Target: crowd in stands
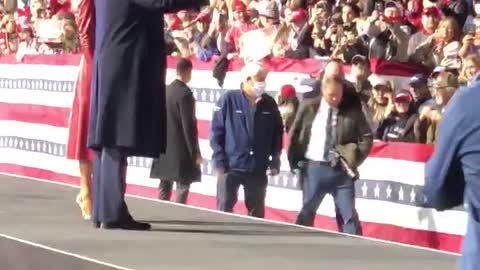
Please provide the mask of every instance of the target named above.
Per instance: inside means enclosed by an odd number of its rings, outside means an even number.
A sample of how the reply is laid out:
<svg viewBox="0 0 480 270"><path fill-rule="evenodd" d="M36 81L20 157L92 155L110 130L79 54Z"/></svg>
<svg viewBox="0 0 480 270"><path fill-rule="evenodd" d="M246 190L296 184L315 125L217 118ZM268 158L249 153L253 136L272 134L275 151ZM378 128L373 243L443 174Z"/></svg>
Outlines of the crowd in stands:
<svg viewBox="0 0 480 270"><path fill-rule="evenodd" d="M434 143L443 110L460 86L475 83L480 67L480 0L264 0L211 0L211 5L198 12L182 11L165 15L165 37L169 56L195 57L202 61L215 61L237 57L249 61L269 57L296 59L319 58L328 58L351 66L349 80L362 99L364 109L378 140L424 143ZM27 54L77 53L80 45L75 16L70 10L70 0L3 0L1 25L0 52L4 54L16 54L18 59ZM417 74L411 78L407 88L400 87L386 78L371 79L369 59L378 59L423 66L431 72ZM286 121L290 121L298 106L294 86L287 85L278 90L280 107Z"/></svg>

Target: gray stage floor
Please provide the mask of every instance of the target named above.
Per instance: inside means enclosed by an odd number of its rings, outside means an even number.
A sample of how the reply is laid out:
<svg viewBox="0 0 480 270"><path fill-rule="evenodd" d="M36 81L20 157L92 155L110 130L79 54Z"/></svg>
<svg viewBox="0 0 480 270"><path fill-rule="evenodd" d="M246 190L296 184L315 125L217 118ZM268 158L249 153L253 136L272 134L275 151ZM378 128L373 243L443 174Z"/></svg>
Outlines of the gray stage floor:
<svg viewBox="0 0 480 270"><path fill-rule="evenodd" d="M292 226L273 224L163 203L132 198L128 199L130 210L137 219L153 221L153 232L104 231L92 228L91 224L81 220L74 199L77 189L48 183L4 176L0 176L0 233L130 269L148 270L153 269L183 270L192 269L230 269L269 269L282 270L287 269L390 270L423 269L454 270L457 257L448 255L309 230ZM63 269L73 270L80 269L96 270L113 268L15 241L0 237L0 266L2 270L38 269L42 270Z"/></svg>

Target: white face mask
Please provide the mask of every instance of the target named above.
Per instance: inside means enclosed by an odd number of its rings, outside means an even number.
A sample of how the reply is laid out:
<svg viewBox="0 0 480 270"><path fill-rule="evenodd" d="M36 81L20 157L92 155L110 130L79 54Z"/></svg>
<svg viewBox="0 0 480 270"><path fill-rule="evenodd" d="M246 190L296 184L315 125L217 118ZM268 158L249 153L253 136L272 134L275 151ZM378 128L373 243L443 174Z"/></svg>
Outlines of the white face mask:
<svg viewBox="0 0 480 270"><path fill-rule="evenodd" d="M256 96L259 97L265 93L266 89L266 83L264 82L254 82L254 87L253 85L254 91Z"/></svg>

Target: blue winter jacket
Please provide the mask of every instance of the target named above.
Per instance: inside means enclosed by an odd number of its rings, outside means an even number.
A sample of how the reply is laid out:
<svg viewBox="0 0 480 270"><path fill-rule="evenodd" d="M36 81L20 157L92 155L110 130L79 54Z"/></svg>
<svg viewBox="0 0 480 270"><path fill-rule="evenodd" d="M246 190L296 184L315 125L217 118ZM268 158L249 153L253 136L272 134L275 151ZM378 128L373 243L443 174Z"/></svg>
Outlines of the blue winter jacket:
<svg viewBox="0 0 480 270"><path fill-rule="evenodd" d="M241 171L253 173L264 174L269 167L273 169L279 169L280 163L279 159L282 148L283 126L282 119L275 100L270 96L265 94L257 101L255 106L251 105L246 97L241 90L232 90L225 93L219 100L215 106L211 123L210 138L210 145L213 150L212 158L216 168L224 168L225 171Z"/></svg>
<svg viewBox="0 0 480 270"><path fill-rule="evenodd" d="M470 87L457 90L454 96L449 102L443 115L439 129L434 153L426 165L424 194L426 195L426 206L441 210L449 209L466 203L468 218L467 230L463 244L463 253L458 270L480 270L480 118L478 112L478 105L480 101L480 84L475 84ZM455 223L460 221L451 220Z"/></svg>

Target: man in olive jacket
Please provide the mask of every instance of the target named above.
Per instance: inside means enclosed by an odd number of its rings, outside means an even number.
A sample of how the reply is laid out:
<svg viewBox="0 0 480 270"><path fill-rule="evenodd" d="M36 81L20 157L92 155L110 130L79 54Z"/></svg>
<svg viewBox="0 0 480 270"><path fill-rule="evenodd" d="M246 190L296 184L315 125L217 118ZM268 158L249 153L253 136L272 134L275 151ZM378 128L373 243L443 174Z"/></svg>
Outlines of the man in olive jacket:
<svg viewBox="0 0 480 270"><path fill-rule="evenodd" d="M358 97L355 93L344 92L343 85L340 80L330 78L323 81L321 95L305 101L300 108L290 131L290 143L288 151L288 158L292 169L297 169L299 164L306 163L306 176L303 184L304 194L303 206L298 216L296 223L302 225L313 226L315 215L322 200L327 193L331 193L343 221L343 226L339 230L351 234L361 234L360 223L355 208L354 180L358 179L358 173L357 169L367 157L373 144L373 135L362 111Z"/></svg>

